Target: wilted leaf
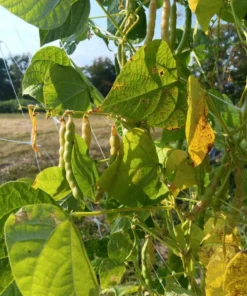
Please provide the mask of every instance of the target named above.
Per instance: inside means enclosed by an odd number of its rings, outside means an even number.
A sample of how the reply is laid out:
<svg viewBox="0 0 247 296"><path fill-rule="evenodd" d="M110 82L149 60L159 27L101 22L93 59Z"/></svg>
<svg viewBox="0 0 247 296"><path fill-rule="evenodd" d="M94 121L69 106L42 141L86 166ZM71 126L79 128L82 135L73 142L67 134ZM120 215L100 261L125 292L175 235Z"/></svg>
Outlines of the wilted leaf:
<svg viewBox="0 0 247 296"><path fill-rule="evenodd" d="M195 77L191 75L188 80L188 110L186 124L186 138L188 145L188 151L195 166L199 166L212 147L215 139L215 135L210 125L207 120L208 110L206 100L208 95L203 90Z"/></svg>

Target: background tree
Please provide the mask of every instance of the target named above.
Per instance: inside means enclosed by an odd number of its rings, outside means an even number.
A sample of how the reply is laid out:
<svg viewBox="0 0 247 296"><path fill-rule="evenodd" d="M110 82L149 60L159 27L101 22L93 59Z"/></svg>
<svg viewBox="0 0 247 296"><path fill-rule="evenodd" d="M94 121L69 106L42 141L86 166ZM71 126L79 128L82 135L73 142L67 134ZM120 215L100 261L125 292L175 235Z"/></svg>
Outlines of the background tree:
<svg viewBox="0 0 247 296"><path fill-rule="evenodd" d="M116 75L115 68L111 60L108 58L99 57L93 61L93 64L89 66L82 67L82 69L96 88L104 95L102 96L106 96L110 90L116 78Z"/></svg>
<svg viewBox="0 0 247 296"><path fill-rule="evenodd" d="M228 95L231 100L235 103L238 101L244 88L246 83L247 69L246 53L244 48L240 42L234 24L220 24L220 26L215 25L211 30L208 37L202 32L198 34L194 44L195 48L194 51L197 56L193 58L192 67L192 72L199 76L200 81L206 84L210 87ZM201 64L201 69L197 62L199 57Z"/></svg>

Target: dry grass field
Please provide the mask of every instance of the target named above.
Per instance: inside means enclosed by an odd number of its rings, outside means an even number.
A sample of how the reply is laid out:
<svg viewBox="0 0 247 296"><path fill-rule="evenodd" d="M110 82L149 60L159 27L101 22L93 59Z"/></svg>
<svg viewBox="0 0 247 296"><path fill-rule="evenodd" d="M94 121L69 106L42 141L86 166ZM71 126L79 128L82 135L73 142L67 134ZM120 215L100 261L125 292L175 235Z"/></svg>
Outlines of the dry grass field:
<svg viewBox="0 0 247 296"><path fill-rule="evenodd" d="M45 113L40 113L37 118L38 122L38 132L37 143L40 147L41 157L38 156L36 161L35 155L30 143L31 122L27 113L25 116L25 120L21 114L0 114L0 185L8 181L15 180L25 177L34 178L39 171L38 163L41 170L54 165L58 165L58 152L59 146L58 129L59 127L53 119L45 119ZM110 121L106 120L100 116L92 116L90 120L92 128L103 151L107 158L109 155ZM96 159L103 159L102 154L94 138L92 136L92 143L90 151L91 156ZM75 119L76 130L80 135L81 120L79 119ZM160 131L156 131L154 137L160 134ZM18 141L16 142L9 142L5 140L14 141ZM18 142L27 142L26 144Z"/></svg>
<svg viewBox="0 0 247 296"><path fill-rule="evenodd" d="M25 120L21 114L0 114L0 185L8 181L15 180L24 177L34 178L39 171L34 152L29 143L30 140L31 124L28 114L25 114ZM37 144L40 145L41 156L37 158L41 170L54 165L58 165L58 152L59 146L58 129L59 127L53 119L46 120L44 112L38 115L38 133ZM101 116L96 118L94 117L90 119L91 125L99 143L106 156L108 156L109 146L110 127L108 122ZM95 139L92 136L92 146L89 153L96 159L104 159L99 148L96 143ZM77 132L80 134L80 128L81 122L80 118L75 120ZM17 142L9 142L4 140L15 141ZM27 142L26 144L22 143L17 143L20 142Z"/></svg>

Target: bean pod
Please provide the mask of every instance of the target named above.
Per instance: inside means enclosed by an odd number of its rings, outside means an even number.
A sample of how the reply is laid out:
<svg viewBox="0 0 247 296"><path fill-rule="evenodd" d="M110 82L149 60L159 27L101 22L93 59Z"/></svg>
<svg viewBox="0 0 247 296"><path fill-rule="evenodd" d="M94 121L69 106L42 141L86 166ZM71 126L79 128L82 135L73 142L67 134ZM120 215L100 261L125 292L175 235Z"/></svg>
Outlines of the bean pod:
<svg viewBox="0 0 247 296"><path fill-rule="evenodd" d="M111 135L109 143L110 143L110 163L112 163L115 159L120 149L121 145L120 139L118 135L117 130L115 125L113 125L111 129Z"/></svg>
<svg viewBox="0 0 247 296"><path fill-rule="evenodd" d="M145 45L149 43L153 40L155 27L156 17L156 0L151 0L149 6L149 14L148 19L147 32L146 37L144 43Z"/></svg>
<svg viewBox="0 0 247 296"><path fill-rule="evenodd" d="M66 178L72 191L73 196L77 199L82 199L82 195L75 178L72 169L71 160L72 156L72 152L74 144L75 132L75 125L71 116L70 115L66 125L65 139L64 152L64 159L66 175Z"/></svg>
<svg viewBox="0 0 247 296"><path fill-rule="evenodd" d="M86 144L87 144L88 148L90 148L91 142L91 129L89 120L87 115L84 115L82 119L82 137Z"/></svg>
<svg viewBox="0 0 247 296"><path fill-rule="evenodd" d="M64 154L65 138L66 127L66 123L64 119L61 119L60 121L61 123L59 133L59 142L60 146L59 151L59 164L58 166L62 168L66 167L65 166L64 157L63 159Z"/></svg>
<svg viewBox="0 0 247 296"><path fill-rule="evenodd" d="M151 272L153 265L155 257L154 252L154 247L152 242L148 236L142 248L141 253L142 272L142 275L146 285L151 288L152 288L152 281Z"/></svg>

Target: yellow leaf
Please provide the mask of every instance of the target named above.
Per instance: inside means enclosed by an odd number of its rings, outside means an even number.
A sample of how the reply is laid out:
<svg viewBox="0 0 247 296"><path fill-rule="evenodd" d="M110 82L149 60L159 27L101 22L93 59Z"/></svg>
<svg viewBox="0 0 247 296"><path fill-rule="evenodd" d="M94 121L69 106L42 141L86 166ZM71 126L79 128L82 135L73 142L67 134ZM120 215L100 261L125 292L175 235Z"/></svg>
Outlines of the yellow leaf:
<svg viewBox="0 0 247 296"><path fill-rule="evenodd" d="M224 275L226 267L228 263L235 254L235 248L229 246L225 249L221 248L216 249L214 253L211 257L206 269L206 296L226 296L226 295L223 288L224 280ZM235 294L237 295L239 296L239 294Z"/></svg>
<svg viewBox="0 0 247 296"><path fill-rule="evenodd" d="M207 107L206 100L208 95L204 91L195 77L191 75L188 80L188 110L186 122L186 138L188 145L188 151L195 166L200 165L203 160L208 153L211 149L214 143L215 135L210 125L207 120L208 109Z"/></svg>
<svg viewBox="0 0 247 296"><path fill-rule="evenodd" d="M237 253L231 260L228 264L226 268L225 275L225 279L224 284L225 292L227 292L227 296L246 296L247 294L247 287L246 283L247 279L247 252L245 249L244 251Z"/></svg>

